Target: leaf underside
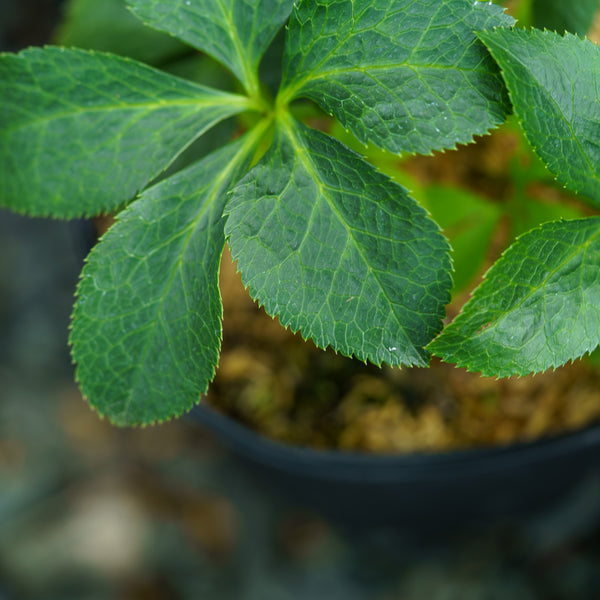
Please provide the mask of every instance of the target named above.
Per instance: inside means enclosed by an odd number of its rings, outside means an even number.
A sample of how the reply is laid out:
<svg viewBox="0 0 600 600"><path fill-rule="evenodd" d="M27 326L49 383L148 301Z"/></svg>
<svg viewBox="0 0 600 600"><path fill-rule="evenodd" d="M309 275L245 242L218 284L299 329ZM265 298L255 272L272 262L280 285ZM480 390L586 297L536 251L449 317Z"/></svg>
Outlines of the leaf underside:
<svg viewBox="0 0 600 600"><path fill-rule="evenodd" d="M249 83L249 77L255 74L260 59L275 35L289 16L293 5L293 0L126 0L135 15L150 26L169 33L210 55L232 71L235 76L245 85Z"/></svg>
<svg viewBox="0 0 600 600"><path fill-rule="evenodd" d="M567 33L565 37L551 32L499 29L479 34L500 66L513 103L515 112L531 145L557 180L571 190L588 196L597 208L600 204L600 77L600 46Z"/></svg>
<svg viewBox="0 0 600 600"><path fill-rule="evenodd" d="M147 191L120 214L117 221L90 254L78 287L71 332L72 355L77 365L76 376L83 393L98 412L118 425L145 424L160 422L183 413L197 403L213 377L220 349L222 308L218 284L218 272L224 241L222 212L228 186L249 163L249 148L242 138Z"/></svg>
<svg viewBox="0 0 600 600"><path fill-rule="evenodd" d="M330 346L343 354L376 363L427 365L428 354L423 348L439 330L451 284L448 245L436 226L403 188L380 173L336 140L291 120L280 122L272 148L259 163L234 189L226 210L227 218L226 235L244 282L270 315L278 316L282 324L311 338L320 348Z"/></svg>
<svg viewBox="0 0 600 600"><path fill-rule="evenodd" d="M459 143L470 143L474 135L483 134L504 121L510 107L503 83L496 65L473 32L515 23L498 5L467 0L395 0L392 4L387 0L317 0L313 2L301 2L293 12L289 28L284 59L283 93L291 96L311 98L353 132L362 143L370 142L388 151L429 154L433 150L453 148Z"/></svg>
<svg viewBox="0 0 600 600"><path fill-rule="evenodd" d="M130 200L152 179L168 166L185 147L215 123L246 108L246 99L182 80L125 58L89 51L50 47L43 49L33 48L16 55L0 55L0 205L19 212L39 216L72 217L92 215L110 211Z"/></svg>
<svg viewBox="0 0 600 600"><path fill-rule="evenodd" d="M489 376L494 375L501 377L540 372L563 364L595 349L600 341L600 216L585 219L547 223L519 238L492 267L460 314L427 348L446 361Z"/></svg>

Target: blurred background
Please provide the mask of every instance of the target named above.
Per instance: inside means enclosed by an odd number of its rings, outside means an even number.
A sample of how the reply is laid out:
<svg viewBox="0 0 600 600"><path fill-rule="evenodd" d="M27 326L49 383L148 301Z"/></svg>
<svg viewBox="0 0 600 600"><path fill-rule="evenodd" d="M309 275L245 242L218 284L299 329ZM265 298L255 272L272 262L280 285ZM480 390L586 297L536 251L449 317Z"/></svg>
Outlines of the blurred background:
<svg viewBox="0 0 600 600"><path fill-rule="evenodd" d="M434 542L405 537L402 531L379 531L358 540L260 484L228 450L200 425L186 420L141 430L118 430L101 421L82 400L74 383L67 343L69 317L77 276L95 233L89 223L31 219L0 211L0 600L138 599L343 600L584 600L597 598L600 587L600 464L561 501L524 520L500 520L478 530L463 531ZM0 0L0 48L10 51L49 40L65 6L53 0Z"/></svg>

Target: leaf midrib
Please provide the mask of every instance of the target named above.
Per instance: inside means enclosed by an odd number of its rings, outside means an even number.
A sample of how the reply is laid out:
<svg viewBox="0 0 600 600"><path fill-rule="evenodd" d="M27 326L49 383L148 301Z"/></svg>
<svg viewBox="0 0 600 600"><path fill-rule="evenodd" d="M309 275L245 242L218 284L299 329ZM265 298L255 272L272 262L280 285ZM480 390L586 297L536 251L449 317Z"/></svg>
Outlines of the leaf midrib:
<svg viewBox="0 0 600 600"><path fill-rule="evenodd" d="M552 270L548 274L538 285L534 287L515 305L508 310L504 310L497 318L492 319L488 327L481 331L476 333L472 338L477 338L489 332L494 330L507 318L516 310L520 308L523 303L536 293L543 289L551 278L563 267L579 253L583 253L587 252L587 248L593 241L596 237L600 236L600 226L597 232L590 237L583 243L578 246L574 251L565 258ZM476 299L473 296L473 301ZM596 220L600 219L598 216Z"/></svg>
<svg viewBox="0 0 600 600"><path fill-rule="evenodd" d="M143 103L107 105L87 107L81 110L76 110L69 112L54 113L34 120L17 123L15 126L3 128L1 133L13 133L17 130L40 126L61 119L83 117L89 114L108 112L112 113L145 112L150 114L155 110L165 108L190 106L195 108L190 114L212 107L216 108L221 107L224 103L230 105L233 112L237 110L241 111L250 107L251 103L249 98L242 96L229 98L218 97L214 101L204 100L185 100L169 102L165 101Z"/></svg>
<svg viewBox="0 0 600 600"><path fill-rule="evenodd" d="M202 218L207 212L214 210L214 202L225 181L237 166L240 159L249 152L261 135L264 127L257 126L250 136L226 166L217 176L208 195L197 215L189 225L182 230L180 235L185 237L181 245L181 249L168 281L156 305L156 318L152 321L140 363L143 364L150 349L155 330L159 322L163 322L163 307L176 274L180 271L184 255L192 237ZM143 371L139 369L130 387L131 392L127 395L121 415L126 415L133 400L134 393Z"/></svg>
<svg viewBox="0 0 600 600"><path fill-rule="evenodd" d="M297 97L309 84L323 80L333 79L337 75L341 75L349 73L362 73L366 75L371 75L371 72L384 71L390 71L402 69L407 69L412 71L420 79L419 71L435 70L444 71L454 71L460 73L472 73L485 74L491 76L496 75L492 72L477 68L464 68L454 65L414 64L406 62L400 62L398 63L383 64L364 66L353 66L333 69L318 72L314 71L308 74L296 84L284 90L284 95L292 99Z"/></svg>
<svg viewBox="0 0 600 600"><path fill-rule="evenodd" d="M247 58L250 53L246 51L238 34L238 30L222 0L217 0L221 9L224 18L228 26L228 30L237 55L236 57L241 70L244 81L242 82L248 93L253 96L257 93L255 77L252 69L251 64ZM254 15L257 15L255 10ZM230 0L234 2L237 0Z"/></svg>
<svg viewBox="0 0 600 600"><path fill-rule="evenodd" d="M309 82L310 80L310 73L313 73L319 69L322 65L326 63L330 56L334 55L338 49L352 37L356 35L359 35L365 31L372 31L384 20L391 18L398 13L390 13L388 14L384 14L378 22L369 26L358 29L353 27L344 38L338 38L337 44L315 66L307 75ZM311 49L312 49L319 38L315 37L309 45L309 46L303 49L304 55L300 64L300 70L304 64L305 59ZM304 86L305 81L301 78L299 86L292 86L293 93ZM402 9L406 10L419 0L414 0L412 2ZM353 14L353 21L355 24L354 7L354 3L352 10ZM394 43L393 38L390 38L390 42ZM303 24L299 25L302 29ZM365 7L362 12L366 11Z"/></svg>
<svg viewBox="0 0 600 600"><path fill-rule="evenodd" d="M588 167L593 177L596 181L600 182L600 176L596 171L589 158L582 146L577 135L576 135L571 122L565 115L561 107L547 89L541 84L533 70L522 60L520 56L513 54L510 47L503 47L502 50L517 61L530 75L537 85L537 88L542 91L545 97L551 101L567 126L572 138L575 142L580 153ZM531 139L527 132L527 128L523 127L529 141L532 145L539 148L542 144L533 143L536 141ZM572 185L574 182L568 177L562 177L559 172L554 176L557 178L561 177ZM513 95L513 90L509 89L511 96ZM569 81L569 85L573 86L573 82ZM521 117L519 119L523 124L523 118Z"/></svg>
<svg viewBox="0 0 600 600"><path fill-rule="evenodd" d="M418 42L414 45L408 58L403 62L384 65L373 65L366 68L362 67L349 67L345 69L336 69L320 72L318 71L338 49L352 37L366 31L372 31L376 27L372 25L367 28L361 29L353 29L343 38L339 38L334 48L319 62L295 84L282 89L280 94L288 100L294 99L309 83L340 73L361 71L397 68L404 66L414 68L410 60L418 49L426 33L434 29L445 29L440 25L435 27L423 26L423 32ZM454 69L463 72L474 72L478 69L460 69L455 65L444 65L416 64L419 69L435 68L444 69ZM442 2L430 18L429 23L435 18L442 7ZM305 57L316 42L316 38L303 52ZM397 13L385 14L376 25L396 14ZM391 44L395 44L394 38L390 36L389 40ZM416 2L412 2L402 9L405 10ZM304 57L299 65L299 70L304 63ZM461 17L457 22L463 21L466 17ZM473 41L478 40L474 36Z"/></svg>
<svg viewBox="0 0 600 600"><path fill-rule="evenodd" d="M423 349L419 350L412 342L403 325L400 318L396 312L395 305L390 298L378 275L378 271L372 268L370 262L364 254L360 246L352 232L356 230L348 224L337 208L329 199L328 195L324 193L327 188L322 182L317 169L310 157L303 143L299 141L296 132L296 125L288 115L280 120L286 133L296 152L302 162L313 178L321 194L327 201L329 207L349 233L353 244L363 259L376 280L392 311L396 317L396 321L403 333L406 341L410 346L416 355L421 361L421 365L426 364L422 360L421 354Z"/></svg>

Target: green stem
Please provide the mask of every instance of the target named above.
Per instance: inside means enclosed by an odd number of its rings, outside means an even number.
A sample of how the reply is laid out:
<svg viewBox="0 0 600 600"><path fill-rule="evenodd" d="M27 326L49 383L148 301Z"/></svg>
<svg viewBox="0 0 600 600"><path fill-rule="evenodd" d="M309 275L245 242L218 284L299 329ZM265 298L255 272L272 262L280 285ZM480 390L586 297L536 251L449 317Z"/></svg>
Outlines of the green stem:
<svg viewBox="0 0 600 600"><path fill-rule="evenodd" d="M269 112L270 106L268 102L265 98L261 90L260 83L257 72L247 60L243 61L244 78L243 85L251 102L252 107L257 111L265 113Z"/></svg>
<svg viewBox="0 0 600 600"><path fill-rule="evenodd" d="M298 89L298 86L294 86L280 89L278 93L276 98L275 105L276 112L286 111L289 104L294 98L295 93Z"/></svg>

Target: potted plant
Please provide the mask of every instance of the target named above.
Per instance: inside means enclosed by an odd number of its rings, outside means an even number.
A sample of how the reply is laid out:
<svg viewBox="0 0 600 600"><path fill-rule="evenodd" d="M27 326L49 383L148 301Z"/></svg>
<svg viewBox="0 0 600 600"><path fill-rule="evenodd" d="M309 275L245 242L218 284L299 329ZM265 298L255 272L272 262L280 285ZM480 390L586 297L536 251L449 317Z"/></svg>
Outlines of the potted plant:
<svg viewBox="0 0 600 600"><path fill-rule="evenodd" d="M493 265L452 323L443 323L453 284L450 245L437 223L409 191L339 140L352 141L343 130L334 137L305 123L324 113L361 143L372 158L449 151L501 126L512 111L540 159L562 185L579 194L593 212L600 201L598 178L598 46L573 35L518 28L498 4L465 0L324 1L258 0L226 6L207 0L126 0L129 10L150 27L167 33L210 56L234 75L234 89L221 90L109 53L54 46L0 56L0 205L24 214L70 218L117 212L116 222L90 253L78 286L70 338L77 380L91 407L117 425L148 425L191 411L208 389L219 360L222 307L217 276L226 241L250 295L284 326L323 347L377 366L426 367L433 356L487 376L521 376L558 367L595 349L598 344L598 216L546 222L520 235ZM432 503L444 492L448 514L456 514L462 499L447 495L462 481L476 482L503 506L502 490L511 490L537 468L541 476L524 504L557 491L556 468L561 460L574 478L592 447L597 456L600 435L595 428L575 440L569 437L538 445L439 457L410 456L400 476L397 458L320 453L317 463L311 451L265 444L257 449L255 460L276 470L298 494L307 490L306 478L318 483L306 500L338 512L349 494L361 499L371 517L412 516L398 504L417 480ZM184 167L176 160L196 142L219 124L235 116L238 123L233 140ZM229 437L245 452L256 445L254 435L227 423ZM184 55L187 47L162 37L160 57ZM222 429L223 418L205 410L203 418ZM432 513L431 505L421 501L417 513ZM465 516L474 514L474 505L462 506ZM266 54L269 68L258 71ZM449 461L463 468L450 472Z"/></svg>

